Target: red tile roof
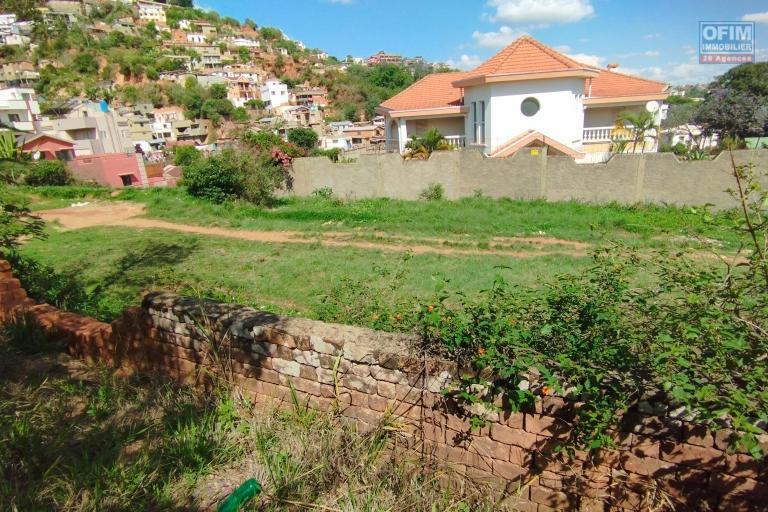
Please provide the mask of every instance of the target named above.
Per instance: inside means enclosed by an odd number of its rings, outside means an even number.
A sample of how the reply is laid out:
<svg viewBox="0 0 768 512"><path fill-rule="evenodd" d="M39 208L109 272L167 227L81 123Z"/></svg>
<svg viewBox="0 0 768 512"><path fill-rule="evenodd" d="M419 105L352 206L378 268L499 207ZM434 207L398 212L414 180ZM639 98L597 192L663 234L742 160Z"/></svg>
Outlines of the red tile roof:
<svg viewBox="0 0 768 512"><path fill-rule="evenodd" d="M548 72L589 69L590 67L580 63L566 56L543 44L529 36L522 36L485 62L467 74L466 78L495 75Z"/></svg>
<svg viewBox="0 0 768 512"><path fill-rule="evenodd" d="M590 98L605 98L631 96L656 95L664 93L667 87L664 83L601 69L578 62L537 41L529 36L523 36L512 43L490 59L468 73L442 73L429 75L380 105L385 109L394 111L442 108L462 105L462 89L452 84L460 80L496 75L574 71L585 70L595 76L591 80L591 93L587 92Z"/></svg>
<svg viewBox="0 0 768 512"><path fill-rule="evenodd" d="M611 97L656 94L660 94L665 92L667 88L667 84L661 82L633 76L613 71L601 70L600 74L591 81L591 91L588 97Z"/></svg>
<svg viewBox="0 0 768 512"><path fill-rule="evenodd" d="M404 110L438 108L442 108L461 105L462 97L462 89L452 87L452 82L463 78L467 73L437 73L426 76L392 98L384 102L381 107L392 110Z"/></svg>

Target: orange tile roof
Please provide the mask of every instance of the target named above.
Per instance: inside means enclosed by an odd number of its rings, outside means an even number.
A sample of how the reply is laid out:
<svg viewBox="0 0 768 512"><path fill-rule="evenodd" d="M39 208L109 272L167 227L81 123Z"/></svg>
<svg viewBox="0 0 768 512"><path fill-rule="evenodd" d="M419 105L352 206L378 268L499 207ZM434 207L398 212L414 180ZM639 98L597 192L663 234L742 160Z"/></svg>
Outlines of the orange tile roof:
<svg viewBox="0 0 768 512"><path fill-rule="evenodd" d="M585 71L591 77L591 92L588 98L602 98L651 95L663 94L668 86L664 83L601 69L581 63L562 54L528 36L524 36L519 38L490 59L471 71L463 73L443 73L429 75L382 104L382 108L393 111L441 108L462 105L462 84L463 80L495 75L578 71Z"/></svg>
<svg viewBox="0 0 768 512"><path fill-rule="evenodd" d="M548 72L589 69L590 67L580 63L526 35L519 38L488 60L467 74L466 78L473 78L482 76L495 75L529 73Z"/></svg>
<svg viewBox="0 0 768 512"><path fill-rule="evenodd" d="M466 73L455 73L438 73L428 75L415 83L395 96L384 102L381 106L386 109L393 110L405 110L439 108L461 105L462 97L462 89L453 87L452 82L464 77Z"/></svg>
<svg viewBox="0 0 768 512"><path fill-rule="evenodd" d="M592 79L590 97L607 97L630 96L652 94L660 94L665 92L667 88L667 84L657 81L646 79L612 71L604 70L600 70L600 74L596 77Z"/></svg>

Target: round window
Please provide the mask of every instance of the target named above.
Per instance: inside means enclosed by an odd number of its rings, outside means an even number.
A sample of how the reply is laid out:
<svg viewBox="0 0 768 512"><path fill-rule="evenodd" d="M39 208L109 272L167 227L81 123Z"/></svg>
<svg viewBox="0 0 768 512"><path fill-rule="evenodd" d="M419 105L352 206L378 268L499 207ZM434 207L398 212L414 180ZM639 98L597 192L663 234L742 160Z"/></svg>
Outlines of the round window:
<svg viewBox="0 0 768 512"><path fill-rule="evenodd" d="M521 105L521 110L524 115L528 117L532 117L540 110L540 106L539 102L536 98L530 97L524 100Z"/></svg>

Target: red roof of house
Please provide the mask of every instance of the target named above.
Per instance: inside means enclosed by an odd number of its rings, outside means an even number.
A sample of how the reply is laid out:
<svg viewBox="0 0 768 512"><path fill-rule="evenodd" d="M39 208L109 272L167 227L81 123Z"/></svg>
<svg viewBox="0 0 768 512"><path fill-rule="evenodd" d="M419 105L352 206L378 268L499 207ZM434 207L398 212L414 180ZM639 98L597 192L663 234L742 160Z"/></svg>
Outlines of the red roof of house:
<svg viewBox="0 0 768 512"><path fill-rule="evenodd" d="M382 103L382 107L391 110L404 110L438 108L442 108L461 105L462 97L462 89L453 87L452 82L465 77L466 73L455 73L441 73L431 74L418 81L392 98Z"/></svg>
<svg viewBox="0 0 768 512"><path fill-rule="evenodd" d="M526 35L519 38L492 57L467 74L465 78L473 78L482 76L512 74L551 72L589 69L590 67L578 62Z"/></svg>
<svg viewBox="0 0 768 512"><path fill-rule="evenodd" d="M493 57L470 72L462 73L443 73L428 75L381 105L385 109L394 111L442 108L462 105L462 89L452 84L468 79L498 75L578 71L588 72L591 80L591 92L588 98L602 98L653 95L663 94L668 86L664 83L601 69L578 62L537 41L529 36L523 36L512 43Z"/></svg>
<svg viewBox="0 0 768 512"><path fill-rule="evenodd" d="M599 75L592 79L590 97L609 97L628 96L652 94L660 94L665 92L667 88L667 84L657 81L646 79L608 70L601 70Z"/></svg>

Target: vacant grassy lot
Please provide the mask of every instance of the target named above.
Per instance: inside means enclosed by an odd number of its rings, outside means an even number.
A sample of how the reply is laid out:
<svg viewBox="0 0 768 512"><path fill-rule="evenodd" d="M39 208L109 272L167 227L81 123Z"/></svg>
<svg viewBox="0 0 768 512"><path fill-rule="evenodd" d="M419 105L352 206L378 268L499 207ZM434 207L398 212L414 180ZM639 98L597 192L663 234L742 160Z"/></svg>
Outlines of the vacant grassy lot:
<svg viewBox="0 0 768 512"><path fill-rule="evenodd" d="M302 243L266 243L215 236L174 232L167 229L139 229L132 227L97 227L68 231L50 226L48 239L28 242L21 252L74 277L94 296L99 306L92 313L106 320L130 304L136 304L144 291L161 288L247 304L278 312L316 317L325 295L333 292L346 279L375 284L387 290L393 301L426 299L433 294L437 283L447 279L453 288L470 293L488 287L499 274L510 282L538 286L557 273L574 273L590 264L589 252L606 243L618 242L645 251L653 249L683 249L731 251L736 241L724 227L731 221L728 213L709 217L702 210L643 206L631 207L472 198L459 201L416 202L383 200L344 202L324 198L286 199L271 210L237 202L217 205L190 198L182 189L126 190L114 198L107 189L68 188L18 189L13 192L25 196L35 210L61 208L80 201L103 202L131 200L146 205L146 217L181 224L222 227L239 230L290 231L306 238ZM339 236L346 242L327 245L328 238ZM428 248L408 258L408 250L416 247Z"/></svg>

